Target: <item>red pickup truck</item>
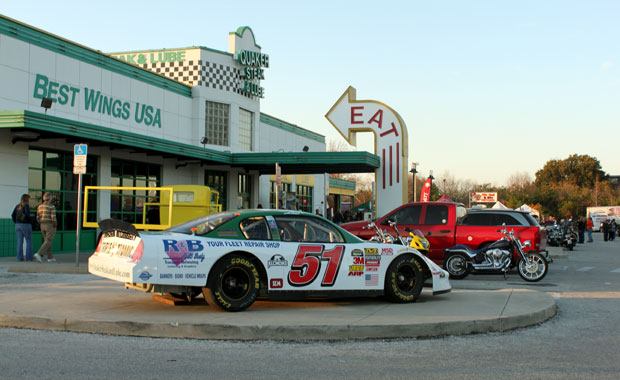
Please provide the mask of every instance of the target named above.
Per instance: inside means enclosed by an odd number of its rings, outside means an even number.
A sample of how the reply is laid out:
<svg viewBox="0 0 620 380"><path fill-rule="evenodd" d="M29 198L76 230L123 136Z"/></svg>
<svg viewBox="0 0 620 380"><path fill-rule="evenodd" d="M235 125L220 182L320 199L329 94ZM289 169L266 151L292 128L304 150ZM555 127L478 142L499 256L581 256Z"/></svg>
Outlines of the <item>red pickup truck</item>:
<svg viewBox="0 0 620 380"><path fill-rule="evenodd" d="M546 250L546 231L540 227L534 218L526 212L496 209L468 210L463 204L450 202L416 202L403 205L393 210L375 221L378 226L389 233L394 234L388 224L387 220L395 220L402 235L408 234L404 228L420 229L429 241L430 247L429 257L439 265L443 265L444 259L444 249L459 244L466 245L473 249L479 249L505 236L500 232L504 225L510 230L514 230L515 235L525 247L528 240L530 246L525 251L533 250L537 252ZM374 234L373 230L364 228L369 222L361 221L342 224L341 227L364 239L370 239Z"/></svg>

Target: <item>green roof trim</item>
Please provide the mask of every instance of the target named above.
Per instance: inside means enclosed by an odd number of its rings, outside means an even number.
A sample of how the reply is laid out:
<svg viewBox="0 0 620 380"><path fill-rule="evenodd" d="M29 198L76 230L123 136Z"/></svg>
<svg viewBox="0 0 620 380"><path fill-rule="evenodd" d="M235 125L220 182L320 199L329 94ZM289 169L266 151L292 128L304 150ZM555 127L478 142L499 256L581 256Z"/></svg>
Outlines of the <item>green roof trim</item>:
<svg viewBox="0 0 620 380"><path fill-rule="evenodd" d="M296 134L300 136L314 140L321 143L325 144L325 136L308 130L298 126L294 124L289 123L271 116L261 112L260 117L260 122L283 130L292 133Z"/></svg>
<svg viewBox="0 0 620 380"><path fill-rule="evenodd" d="M187 97L191 97L191 86L178 82L134 65L122 61L112 57L100 51L95 50L57 36L4 16L0 14L0 33L40 47L51 51L119 74Z"/></svg>
<svg viewBox="0 0 620 380"><path fill-rule="evenodd" d="M244 26L237 28L238 29L234 32L230 32L229 35L231 34L235 34L240 37L243 37L244 32L247 30L249 30L252 34L252 36L254 40L254 44L257 48L262 49L260 45L256 44L255 37L253 30L248 26Z"/></svg>
<svg viewBox="0 0 620 380"><path fill-rule="evenodd" d="M355 190L356 188L356 182L354 181L346 180L337 178L329 177L329 187L332 188L338 188L342 189Z"/></svg>
<svg viewBox="0 0 620 380"><path fill-rule="evenodd" d="M165 153L183 158L212 161L224 164L230 164L232 160L231 153L223 152L148 136L76 121L25 110L23 111L0 111L0 128L17 128L22 127L43 132L47 132L121 145Z"/></svg>
<svg viewBox="0 0 620 380"><path fill-rule="evenodd" d="M9 128L14 131L21 129L37 132L42 139L64 137L70 142L100 142L111 147L120 147L133 149L140 152L176 158L181 161L240 167L246 170L255 170L261 174L275 174L275 162L281 166L283 174L357 173L374 172L380 165L380 158L368 152L360 151L332 152L262 152L232 153L210 149L197 145L186 144L149 136L72 120L26 110L0 111L0 129ZM15 133L14 138L19 138Z"/></svg>

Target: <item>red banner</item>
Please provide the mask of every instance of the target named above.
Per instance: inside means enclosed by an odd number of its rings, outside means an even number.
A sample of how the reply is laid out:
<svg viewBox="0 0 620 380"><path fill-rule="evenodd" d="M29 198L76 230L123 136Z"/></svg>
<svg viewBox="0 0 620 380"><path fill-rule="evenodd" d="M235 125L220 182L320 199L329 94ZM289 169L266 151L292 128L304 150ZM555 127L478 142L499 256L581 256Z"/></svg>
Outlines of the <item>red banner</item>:
<svg viewBox="0 0 620 380"><path fill-rule="evenodd" d="M426 202L430 200L431 184L431 178L426 178L428 179L424 182L423 187L421 193L420 202Z"/></svg>

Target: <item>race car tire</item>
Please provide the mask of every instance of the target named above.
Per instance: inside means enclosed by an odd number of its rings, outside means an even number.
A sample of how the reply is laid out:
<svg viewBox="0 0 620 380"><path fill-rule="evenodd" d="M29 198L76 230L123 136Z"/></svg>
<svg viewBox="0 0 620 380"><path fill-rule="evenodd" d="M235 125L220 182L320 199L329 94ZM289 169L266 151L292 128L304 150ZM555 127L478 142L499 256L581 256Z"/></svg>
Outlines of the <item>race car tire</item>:
<svg viewBox="0 0 620 380"><path fill-rule="evenodd" d="M423 271L421 264L412 255L402 255L394 260L390 265L386 273L385 286L385 294L388 299L393 302L402 303L413 302L417 299L421 292L424 284Z"/></svg>
<svg viewBox="0 0 620 380"><path fill-rule="evenodd" d="M208 280L207 287L203 288L203 292L208 304L212 305L216 305L223 310L228 311L235 312L244 310L253 304L258 294L260 287L260 278L258 270L255 264L244 255L233 254L225 257L216 263L212 270Z"/></svg>

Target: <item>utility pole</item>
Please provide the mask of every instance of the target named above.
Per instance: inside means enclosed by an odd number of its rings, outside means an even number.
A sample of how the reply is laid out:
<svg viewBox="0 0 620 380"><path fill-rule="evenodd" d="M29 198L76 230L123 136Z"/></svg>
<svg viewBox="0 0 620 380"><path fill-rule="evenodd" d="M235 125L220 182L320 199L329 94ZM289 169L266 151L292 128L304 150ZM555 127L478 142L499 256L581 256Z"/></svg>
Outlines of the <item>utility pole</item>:
<svg viewBox="0 0 620 380"><path fill-rule="evenodd" d="M410 170L410 174L411 172L413 176L413 187L412 202L415 202L416 198L416 181L417 165L419 165L420 164L416 162L412 162L412 169Z"/></svg>

